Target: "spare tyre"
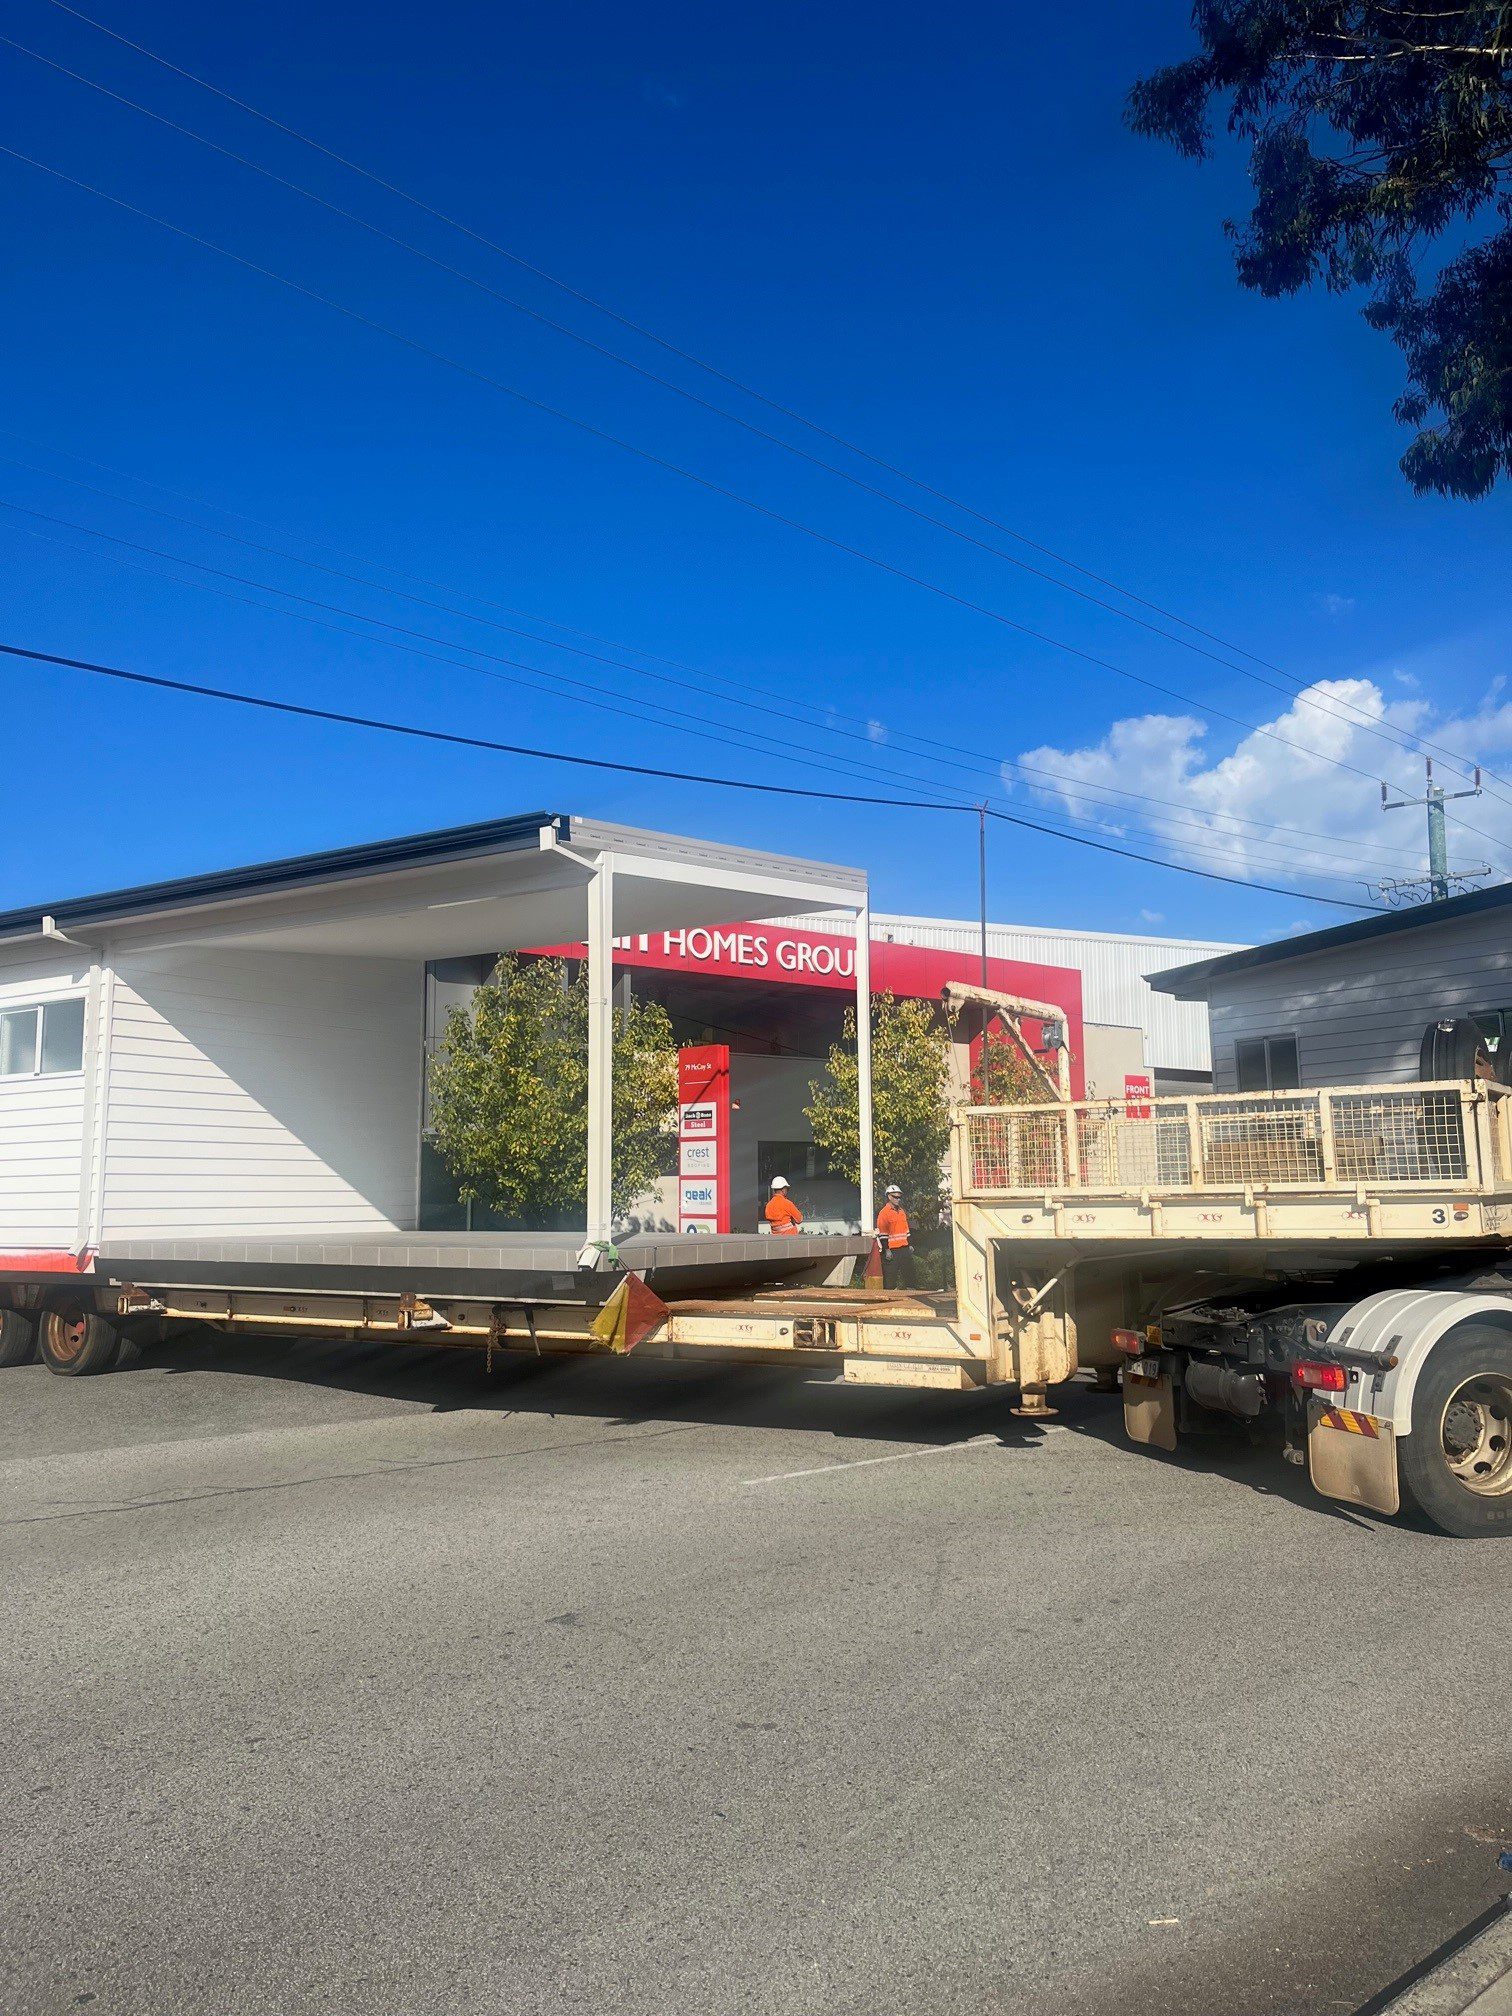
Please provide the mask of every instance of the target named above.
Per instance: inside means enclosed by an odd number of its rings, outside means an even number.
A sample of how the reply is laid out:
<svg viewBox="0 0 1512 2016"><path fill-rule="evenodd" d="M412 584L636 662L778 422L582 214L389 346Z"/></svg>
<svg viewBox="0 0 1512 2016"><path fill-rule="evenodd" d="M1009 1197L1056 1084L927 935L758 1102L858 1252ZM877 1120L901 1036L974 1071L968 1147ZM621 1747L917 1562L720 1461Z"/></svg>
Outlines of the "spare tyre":
<svg viewBox="0 0 1512 2016"><path fill-rule="evenodd" d="M1419 1079L1423 1082L1478 1079L1493 1080L1497 1074L1479 1025L1470 1017L1442 1019L1428 1025L1423 1035L1420 1051Z"/></svg>

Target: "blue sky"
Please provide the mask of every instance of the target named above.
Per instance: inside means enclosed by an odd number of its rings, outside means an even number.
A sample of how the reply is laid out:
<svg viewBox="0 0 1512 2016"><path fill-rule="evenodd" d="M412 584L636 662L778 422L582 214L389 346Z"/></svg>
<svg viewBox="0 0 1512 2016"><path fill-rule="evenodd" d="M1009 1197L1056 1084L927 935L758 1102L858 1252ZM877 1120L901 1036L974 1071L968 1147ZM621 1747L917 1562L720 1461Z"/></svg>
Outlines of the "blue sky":
<svg viewBox="0 0 1512 2016"><path fill-rule="evenodd" d="M83 86L0 47L8 144L788 517L1105 662L1094 666L686 481L33 168L0 156L8 256L0 488L0 529L8 642L463 732L798 785L913 795L904 774L1086 835L1340 898L1415 863L1416 815L1378 813L1376 773L1412 788L1422 765L1361 728L1363 714L1512 772L1512 715L1495 684L1509 656L1509 504L1416 500L1397 474L1397 354L1337 298L1266 303L1237 289L1220 226L1246 189L1235 160L1195 167L1123 130L1120 102L1132 77L1187 46L1183 5L1015 11L970 4L924 26L914 8L798 9L442 7L211 9L98 0L101 20L358 161L617 310L1038 542L1256 654L1265 685L1130 624L794 459ZM633 781L277 719L8 663L4 904L542 806L862 863L882 908L973 914L975 821ZM7 33L867 478L892 482L41 0L16 0ZM1003 826L992 837L993 914L1054 925L1260 938L1349 914L1123 861ZM1507 872L1512 786L1495 785L1453 851ZM584 642L535 618L613 640L635 671L571 657L489 623ZM409 642L472 667L390 649L356 614L425 633ZM443 610L312 570L300 558L402 586ZM958 516L953 522L1086 588L1024 545ZM585 681L614 712L575 703L562 679ZM179 555L164 562L73 527Z"/></svg>

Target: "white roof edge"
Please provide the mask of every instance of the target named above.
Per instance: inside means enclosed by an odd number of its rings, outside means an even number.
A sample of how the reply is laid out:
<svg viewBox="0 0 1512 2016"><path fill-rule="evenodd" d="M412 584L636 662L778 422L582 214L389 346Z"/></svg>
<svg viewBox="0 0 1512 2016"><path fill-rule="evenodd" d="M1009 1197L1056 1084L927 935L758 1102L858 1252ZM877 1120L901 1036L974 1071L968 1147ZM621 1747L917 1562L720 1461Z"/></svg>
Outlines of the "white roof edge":
<svg viewBox="0 0 1512 2016"><path fill-rule="evenodd" d="M788 879L866 892L869 881L865 870L807 858L784 855L650 829L644 829L572 816L569 821L572 844L631 854L643 852L666 858L680 858L772 879Z"/></svg>

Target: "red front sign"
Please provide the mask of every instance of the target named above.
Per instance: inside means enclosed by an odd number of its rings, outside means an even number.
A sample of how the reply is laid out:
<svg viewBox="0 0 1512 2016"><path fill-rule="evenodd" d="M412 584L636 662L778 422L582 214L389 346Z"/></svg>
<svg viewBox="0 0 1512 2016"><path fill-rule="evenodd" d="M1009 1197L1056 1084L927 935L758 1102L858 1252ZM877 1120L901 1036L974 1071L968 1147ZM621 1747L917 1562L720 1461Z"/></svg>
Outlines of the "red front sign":
<svg viewBox="0 0 1512 2016"><path fill-rule="evenodd" d="M727 1045L713 1044L685 1047L679 1053L679 1114L678 1227L682 1233L728 1233L731 1228L730 1151L730 1053Z"/></svg>
<svg viewBox="0 0 1512 2016"><path fill-rule="evenodd" d="M1130 1120L1150 1120L1152 1112L1151 1104L1152 1084L1149 1073L1125 1074L1124 1085L1125 1115Z"/></svg>

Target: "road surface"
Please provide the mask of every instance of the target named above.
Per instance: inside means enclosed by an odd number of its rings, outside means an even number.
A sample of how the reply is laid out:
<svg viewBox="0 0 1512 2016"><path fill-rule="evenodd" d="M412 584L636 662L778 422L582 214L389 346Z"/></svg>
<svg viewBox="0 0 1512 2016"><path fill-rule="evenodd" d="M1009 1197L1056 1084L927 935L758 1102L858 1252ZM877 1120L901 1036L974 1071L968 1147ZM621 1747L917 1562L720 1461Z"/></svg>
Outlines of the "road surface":
<svg viewBox="0 0 1512 2016"><path fill-rule="evenodd" d="M34 1365L0 1374L0 1536L6 1741L0 1747L0 2010L26 2016L88 2008L97 2016L559 2016L961 2016L1354 2010L1499 1895L1496 1848L1512 1844L1511 1551L1330 1509L1278 1461L1233 1454L1186 1464L1120 1446L1116 1402L1077 1388L1049 1431L1018 1421L1001 1398L847 1391L754 1369L510 1360L489 1386L474 1355L217 1340L174 1346L134 1372L67 1382Z"/></svg>

